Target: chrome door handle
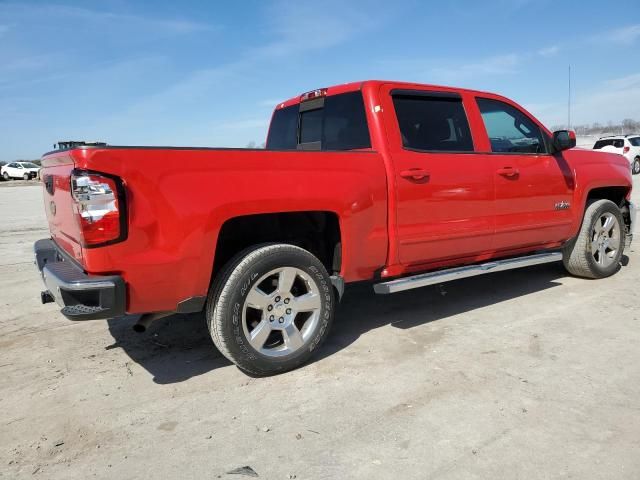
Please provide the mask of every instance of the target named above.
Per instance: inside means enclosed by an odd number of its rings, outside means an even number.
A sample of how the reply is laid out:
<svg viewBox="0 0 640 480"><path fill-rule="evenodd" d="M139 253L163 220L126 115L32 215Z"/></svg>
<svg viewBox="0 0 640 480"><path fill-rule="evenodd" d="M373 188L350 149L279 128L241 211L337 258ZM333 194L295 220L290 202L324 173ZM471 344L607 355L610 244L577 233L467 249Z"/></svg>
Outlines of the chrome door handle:
<svg viewBox="0 0 640 480"><path fill-rule="evenodd" d="M430 173L424 169L416 168L412 168L400 172L400 176L403 178L421 183L425 183L429 181Z"/></svg>
<svg viewBox="0 0 640 480"><path fill-rule="evenodd" d="M497 170L497 173L500 175L511 178L516 177L519 175L519 170L515 168L508 166L509 167L504 167Z"/></svg>

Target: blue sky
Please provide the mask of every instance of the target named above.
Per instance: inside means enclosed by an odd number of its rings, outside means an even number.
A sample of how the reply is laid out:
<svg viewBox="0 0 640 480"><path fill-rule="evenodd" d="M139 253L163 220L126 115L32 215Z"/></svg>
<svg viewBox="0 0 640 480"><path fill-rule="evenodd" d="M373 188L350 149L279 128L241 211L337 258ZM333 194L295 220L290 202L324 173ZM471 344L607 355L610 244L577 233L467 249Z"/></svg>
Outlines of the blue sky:
<svg viewBox="0 0 640 480"><path fill-rule="evenodd" d="M573 118L576 123L618 121L628 117L640 120L640 5L639 1L604 2L598 1L566 2L514 0L429 2L425 1L247 1L243 2L86 0L82 2L0 1L0 159L37 158L58 140L70 139L99 140L114 144L141 144L209 146L245 146L249 141L263 142L274 103L314 88L369 78L395 79L478 88L501 93L525 105L548 126L567 121L567 65L571 63L573 74Z"/></svg>

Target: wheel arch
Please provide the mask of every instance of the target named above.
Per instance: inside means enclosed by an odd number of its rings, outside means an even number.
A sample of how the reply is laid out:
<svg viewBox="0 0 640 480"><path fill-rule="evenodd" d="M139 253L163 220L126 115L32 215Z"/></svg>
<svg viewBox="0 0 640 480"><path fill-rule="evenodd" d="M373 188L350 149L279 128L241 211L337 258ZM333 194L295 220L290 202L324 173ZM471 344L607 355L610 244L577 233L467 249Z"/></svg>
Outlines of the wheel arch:
<svg viewBox="0 0 640 480"><path fill-rule="evenodd" d="M340 218L336 212L325 210L310 210L306 211L290 211L240 215L226 219L221 226L216 241L212 275L212 279L220 270L234 255L250 246L265 243L286 243L298 246L309 251L319 259L330 274L336 274L340 272L342 264L342 232Z"/></svg>

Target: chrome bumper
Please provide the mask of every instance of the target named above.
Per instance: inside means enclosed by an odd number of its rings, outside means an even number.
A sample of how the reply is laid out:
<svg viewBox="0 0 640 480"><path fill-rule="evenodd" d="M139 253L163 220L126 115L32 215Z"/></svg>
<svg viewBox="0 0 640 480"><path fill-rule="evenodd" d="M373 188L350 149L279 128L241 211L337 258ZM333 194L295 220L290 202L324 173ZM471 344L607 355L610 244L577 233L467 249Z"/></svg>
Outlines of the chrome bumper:
<svg viewBox="0 0 640 480"><path fill-rule="evenodd" d="M50 239L43 239L35 242L34 246L35 264L40 272L47 290L40 293L43 304L53 300L62 308L61 313L71 320L86 320L111 318L125 314L126 296L124 280L119 276L95 276L86 274L78 264L63 254L57 245Z"/></svg>

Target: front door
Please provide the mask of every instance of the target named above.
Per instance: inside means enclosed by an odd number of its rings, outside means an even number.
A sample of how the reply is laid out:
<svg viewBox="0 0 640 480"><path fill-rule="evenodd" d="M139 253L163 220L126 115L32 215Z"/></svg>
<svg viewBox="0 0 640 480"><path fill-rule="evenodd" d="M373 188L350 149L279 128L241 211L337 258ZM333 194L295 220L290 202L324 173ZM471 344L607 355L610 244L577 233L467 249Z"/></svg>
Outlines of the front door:
<svg viewBox="0 0 640 480"><path fill-rule="evenodd" d="M562 241L569 237L573 217L572 210L577 207L572 204L574 184L571 170L560 153L551 156L545 133L537 123L517 107L497 99L478 97L476 101L488 136L488 146L491 151L486 158L491 160L495 181L495 231L494 246L497 251L536 246Z"/></svg>
<svg viewBox="0 0 640 480"><path fill-rule="evenodd" d="M381 96L385 113L385 125L394 171L398 255L400 263L407 266L423 264L464 257L472 257L492 249L494 185L490 162L474 153L474 145L462 98L458 93L444 89L432 90L427 87L408 90L393 90L388 86L382 86Z"/></svg>

